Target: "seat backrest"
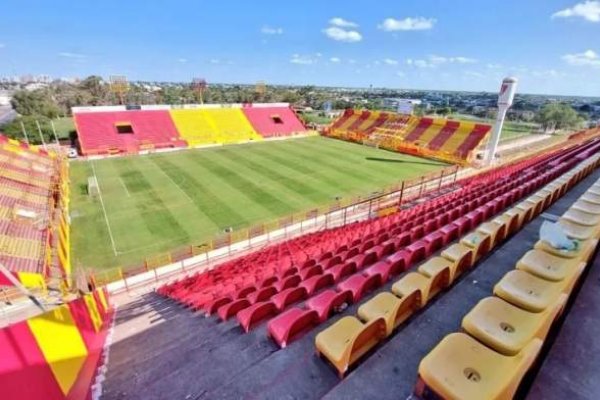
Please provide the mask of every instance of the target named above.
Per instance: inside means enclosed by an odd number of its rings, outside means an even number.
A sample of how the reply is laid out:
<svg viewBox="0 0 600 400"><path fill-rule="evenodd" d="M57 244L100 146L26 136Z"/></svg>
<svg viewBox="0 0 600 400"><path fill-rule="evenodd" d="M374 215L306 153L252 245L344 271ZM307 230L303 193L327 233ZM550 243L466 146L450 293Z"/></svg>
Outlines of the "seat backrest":
<svg viewBox="0 0 600 400"><path fill-rule="evenodd" d="M376 318L375 320L369 321L353 340L350 352L350 363L351 363L359 358L385 337L386 331L386 325L383 318Z"/></svg>

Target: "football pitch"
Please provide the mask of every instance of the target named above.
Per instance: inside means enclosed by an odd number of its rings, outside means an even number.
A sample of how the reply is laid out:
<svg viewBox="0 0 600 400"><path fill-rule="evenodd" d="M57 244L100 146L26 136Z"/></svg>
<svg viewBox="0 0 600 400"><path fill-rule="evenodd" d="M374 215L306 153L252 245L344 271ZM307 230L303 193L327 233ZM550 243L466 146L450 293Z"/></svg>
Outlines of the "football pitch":
<svg viewBox="0 0 600 400"><path fill-rule="evenodd" d="M442 168L447 165L442 163L341 141L319 137L305 138L166 153L91 161L71 162L71 213L72 261L74 268L80 267L102 269L139 263L145 259L187 245L198 244L211 239L226 228L241 229L260 223L270 222L285 216L333 203L336 197L348 198L359 195L367 195L386 186ZM87 178L97 176L100 195L92 198L87 193Z"/></svg>

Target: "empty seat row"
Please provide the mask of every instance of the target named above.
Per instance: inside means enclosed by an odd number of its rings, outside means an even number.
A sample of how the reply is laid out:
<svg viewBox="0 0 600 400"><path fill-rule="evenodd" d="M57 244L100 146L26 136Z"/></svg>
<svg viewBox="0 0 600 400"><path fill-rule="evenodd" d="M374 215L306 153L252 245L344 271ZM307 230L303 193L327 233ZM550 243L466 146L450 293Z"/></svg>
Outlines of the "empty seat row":
<svg viewBox="0 0 600 400"><path fill-rule="evenodd" d="M463 333L453 333L447 336L428 354L424 357L419 366L419 376L415 389L416 395L423 398L463 399L500 398L512 398L519 386L523 377L532 366L552 326L562 312L590 257L589 246L596 247L599 235L597 233L583 240L570 236L576 249L569 251L553 248L551 244L541 240L517 262L515 269L508 272L494 287L494 296L482 299L462 320ZM546 188L549 192L568 187L597 166L598 156L593 157ZM585 199L600 188L600 180L586 192L561 218L565 218L589 204ZM596 211L577 216L586 217L572 224L596 228L600 227L600 212Z"/></svg>

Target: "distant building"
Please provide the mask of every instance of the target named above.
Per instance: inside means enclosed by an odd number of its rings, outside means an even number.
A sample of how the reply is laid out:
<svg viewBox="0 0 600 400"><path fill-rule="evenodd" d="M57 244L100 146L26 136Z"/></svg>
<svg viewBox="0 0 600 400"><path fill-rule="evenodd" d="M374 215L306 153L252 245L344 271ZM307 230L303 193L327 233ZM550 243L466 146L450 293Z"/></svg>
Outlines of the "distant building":
<svg viewBox="0 0 600 400"><path fill-rule="evenodd" d="M6 106L10 105L10 102L12 98L12 93L8 91L4 91L0 90L0 106Z"/></svg>

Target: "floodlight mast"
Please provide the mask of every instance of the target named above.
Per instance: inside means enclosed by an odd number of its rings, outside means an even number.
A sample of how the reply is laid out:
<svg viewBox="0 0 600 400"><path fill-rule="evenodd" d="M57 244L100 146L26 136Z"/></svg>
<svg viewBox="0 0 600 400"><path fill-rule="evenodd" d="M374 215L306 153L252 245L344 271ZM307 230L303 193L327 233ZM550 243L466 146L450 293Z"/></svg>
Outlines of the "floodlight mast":
<svg viewBox="0 0 600 400"><path fill-rule="evenodd" d="M508 77L503 80L498 99L498 112L495 124L493 128L486 153L485 165L489 166L493 163L507 112L510 107L512 106L516 90L518 79L513 77Z"/></svg>

